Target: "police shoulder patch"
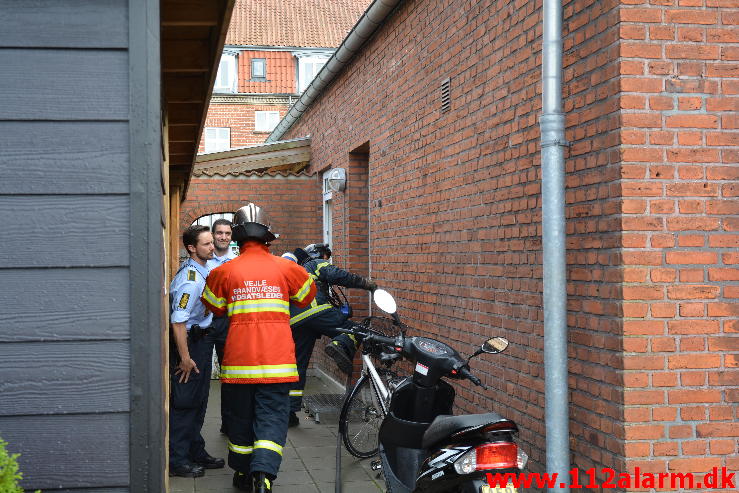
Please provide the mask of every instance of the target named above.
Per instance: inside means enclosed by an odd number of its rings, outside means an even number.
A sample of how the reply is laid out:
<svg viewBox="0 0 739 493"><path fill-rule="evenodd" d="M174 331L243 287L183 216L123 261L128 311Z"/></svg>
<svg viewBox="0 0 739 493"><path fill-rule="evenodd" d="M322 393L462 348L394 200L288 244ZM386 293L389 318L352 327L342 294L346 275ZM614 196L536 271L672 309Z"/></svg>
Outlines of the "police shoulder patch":
<svg viewBox="0 0 739 493"><path fill-rule="evenodd" d="M183 309L186 308L189 300L190 294L188 293L184 293L181 298L179 302L178 307Z"/></svg>
<svg viewBox="0 0 739 493"><path fill-rule="evenodd" d="M189 268L187 276L188 281L195 281L196 279L196 271Z"/></svg>

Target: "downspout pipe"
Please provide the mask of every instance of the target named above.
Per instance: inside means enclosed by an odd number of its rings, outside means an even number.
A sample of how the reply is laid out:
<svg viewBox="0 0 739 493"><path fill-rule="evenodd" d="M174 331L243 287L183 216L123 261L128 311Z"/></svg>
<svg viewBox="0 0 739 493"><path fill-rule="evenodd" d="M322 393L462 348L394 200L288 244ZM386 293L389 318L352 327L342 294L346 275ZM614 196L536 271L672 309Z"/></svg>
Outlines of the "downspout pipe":
<svg viewBox="0 0 739 493"><path fill-rule="evenodd" d="M568 478L570 467L568 377L568 355L566 257L564 148L568 145L565 139L565 117L562 107L562 68L563 46L561 34L562 30L562 9L561 0L543 0L542 89L542 114L540 119L542 178L543 267L544 345L545 389L546 469L551 476L556 473L559 478ZM549 492L569 493L569 488L556 488L549 488Z"/></svg>
<svg viewBox="0 0 739 493"><path fill-rule="evenodd" d="M322 68L301 96L267 138L265 142L273 142L279 140L292 125L296 122L334 78L338 75L402 0L374 0L357 22L337 50Z"/></svg>

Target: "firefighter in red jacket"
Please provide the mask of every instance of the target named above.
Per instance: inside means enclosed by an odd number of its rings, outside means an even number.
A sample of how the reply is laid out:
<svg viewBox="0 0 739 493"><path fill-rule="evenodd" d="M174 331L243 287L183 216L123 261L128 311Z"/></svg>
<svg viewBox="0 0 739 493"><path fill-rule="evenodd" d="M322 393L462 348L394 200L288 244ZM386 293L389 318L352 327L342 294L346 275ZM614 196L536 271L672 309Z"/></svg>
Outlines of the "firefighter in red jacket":
<svg viewBox="0 0 739 493"><path fill-rule="evenodd" d="M289 323L289 305L307 306L315 297L316 286L306 271L291 261L269 254L269 243L275 239L262 210L250 202L234 214L233 238L239 243L240 255L210 272L202 297L203 302L217 316L225 314L231 319L221 368L222 396L229 411L227 427L229 452L228 463L235 470L233 485L243 491L252 491L252 483L256 493L269 492L279 469L286 440L290 405L289 392L291 382L298 381L294 344Z"/></svg>

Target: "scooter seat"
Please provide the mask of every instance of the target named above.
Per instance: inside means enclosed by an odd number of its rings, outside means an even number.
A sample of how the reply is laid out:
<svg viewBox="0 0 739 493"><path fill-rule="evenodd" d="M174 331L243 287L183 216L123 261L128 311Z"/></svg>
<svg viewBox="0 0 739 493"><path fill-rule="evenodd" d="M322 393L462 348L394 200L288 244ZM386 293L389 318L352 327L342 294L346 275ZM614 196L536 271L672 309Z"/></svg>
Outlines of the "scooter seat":
<svg viewBox="0 0 739 493"><path fill-rule="evenodd" d="M448 438L453 434L466 429L484 427L495 423L510 422L512 431L516 429L516 424L504 418L495 412L480 414L457 415L459 416L445 415L437 416L424 433L422 440L422 446L425 450L430 448L440 441Z"/></svg>

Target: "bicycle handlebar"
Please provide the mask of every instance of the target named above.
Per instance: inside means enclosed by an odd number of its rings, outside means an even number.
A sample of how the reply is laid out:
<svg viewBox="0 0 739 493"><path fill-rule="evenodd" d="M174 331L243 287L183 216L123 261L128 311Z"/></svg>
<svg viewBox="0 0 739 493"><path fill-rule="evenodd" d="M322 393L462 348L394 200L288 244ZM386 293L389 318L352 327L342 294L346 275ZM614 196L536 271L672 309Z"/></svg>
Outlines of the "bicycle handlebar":
<svg viewBox="0 0 739 493"><path fill-rule="evenodd" d="M353 335L361 337L363 342L375 342L384 345L392 347L396 347L398 342L397 338L389 337L374 333L370 330L364 331L355 329L351 329L337 328L336 330L339 332Z"/></svg>

